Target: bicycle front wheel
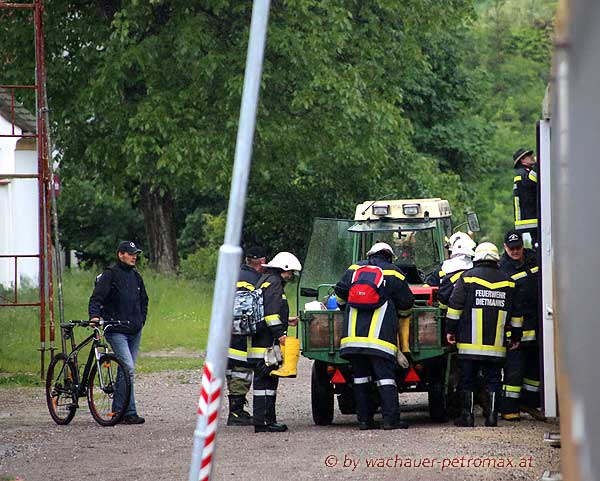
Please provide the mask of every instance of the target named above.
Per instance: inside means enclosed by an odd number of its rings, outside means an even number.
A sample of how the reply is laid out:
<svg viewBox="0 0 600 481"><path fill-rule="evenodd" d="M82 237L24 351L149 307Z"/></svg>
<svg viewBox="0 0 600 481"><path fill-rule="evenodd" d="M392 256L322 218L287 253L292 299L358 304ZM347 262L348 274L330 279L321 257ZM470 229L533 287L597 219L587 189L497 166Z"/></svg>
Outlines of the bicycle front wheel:
<svg viewBox="0 0 600 481"><path fill-rule="evenodd" d="M113 426L121 421L129 403L131 392L131 380L125 364L114 353L103 354L98 363L93 364L88 381L88 406L93 417L101 426Z"/></svg>
<svg viewBox="0 0 600 481"><path fill-rule="evenodd" d="M67 361L67 356L62 353L58 353L52 360L48 368L46 379L46 399L49 412L54 422L60 425L65 425L71 422L76 413L77 405L77 395L76 376L75 369L72 363Z"/></svg>

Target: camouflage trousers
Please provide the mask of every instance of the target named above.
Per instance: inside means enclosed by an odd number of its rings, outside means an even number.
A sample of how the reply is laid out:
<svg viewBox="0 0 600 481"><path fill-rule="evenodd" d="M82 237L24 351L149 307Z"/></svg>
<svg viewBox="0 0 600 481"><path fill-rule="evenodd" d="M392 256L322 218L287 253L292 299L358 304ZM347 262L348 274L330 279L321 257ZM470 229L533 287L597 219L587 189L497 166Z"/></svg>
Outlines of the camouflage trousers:
<svg viewBox="0 0 600 481"><path fill-rule="evenodd" d="M227 369L226 376L228 391L230 396L246 396L250 389L252 383L253 371L251 368L235 366Z"/></svg>

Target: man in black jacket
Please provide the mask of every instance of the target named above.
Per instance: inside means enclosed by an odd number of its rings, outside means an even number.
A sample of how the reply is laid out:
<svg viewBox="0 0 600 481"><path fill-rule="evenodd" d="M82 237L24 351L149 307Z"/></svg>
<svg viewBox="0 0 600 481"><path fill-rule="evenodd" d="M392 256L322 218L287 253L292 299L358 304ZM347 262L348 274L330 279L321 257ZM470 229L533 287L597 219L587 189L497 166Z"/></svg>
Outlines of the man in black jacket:
<svg viewBox="0 0 600 481"><path fill-rule="evenodd" d="M371 381L376 385L380 397L384 430L405 429L409 426L405 421L401 421L396 380L398 341L398 317L405 318L410 315L414 300L413 295L400 269L392 263L394 252L391 246L382 242L376 242L367 253L368 259L349 266L345 273L335 287L336 299L345 316L344 334L341 340L340 356L350 361L354 375L354 394L359 430L377 429L379 425L373 421L373 410L370 401ZM359 299L371 298L377 302L370 306ZM369 286L373 287L378 286L379 297L374 290L369 293Z"/></svg>
<svg viewBox="0 0 600 481"><path fill-rule="evenodd" d="M122 424L141 424L145 422L144 418L138 415L134 395L134 376L135 364L140 345L142 329L146 321L148 305L148 298L142 277L135 268L138 254L142 252L133 242L123 241L118 245L117 252L118 262L113 266L106 269L97 277L95 286L89 301L88 311L90 320L95 321L101 319L127 321L128 325L114 326L108 326L105 330L105 336L115 354L124 361L129 371L131 382L131 396ZM113 411L121 411L125 394L122 378L118 375L116 385L116 390L113 402Z"/></svg>
<svg viewBox="0 0 600 481"><path fill-rule="evenodd" d="M513 198L514 220L514 225L515 229L525 236L529 236L531 241L531 246L537 249L538 237L538 194L537 161L532 151L520 148L513 155L514 169Z"/></svg>
<svg viewBox="0 0 600 481"><path fill-rule="evenodd" d="M497 405L501 384L501 370L506 356L505 337L505 324L510 322L512 333L509 349L517 349L520 341L522 329L522 318L519 299L515 297L514 282L498 268L499 254L495 244L486 242L476 246L474 260L474 268L465 271L457 281L448 303L447 320L447 341L451 344L457 344L460 373L459 386L463 399L461 416L455 421L456 426L474 427L474 393L478 371L481 369L486 387L485 426L492 427L497 425Z"/></svg>
<svg viewBox="0 0 600 481"><path fill-rule="evenodd" d="M524 248L521 234L517 231L513 230L506 233L504 244L504 253L500 261L500 269L512 278L515 283L515 288L523 300L523 334L519 348L508 352L504 369L502 412L502 418L511 421L520 421L520 411L526 412L538 420L545 420L543 414L537 409L540 405L540 356L538 340L539 336L539 271L536 253L530 249ZM511 335L510 330L506 335Z"/></svg>
<svg viewBox="0 0 600 481"><path fill-rule="evenodd" d="M246 396L251 387L253 370L248 363L247 354L248 337L244 336L232 335L231 341L228 353L228 363L226 377L229 396L229 414L227 422L227 426L244 426L253 424L252 416L244 408L246 401ZM236 289L240 291L253 291L258 288L258 283L264 270L263 264L267 262L265 249L258 247L252 247L246 250L245 262L241 267Z"/></svg>

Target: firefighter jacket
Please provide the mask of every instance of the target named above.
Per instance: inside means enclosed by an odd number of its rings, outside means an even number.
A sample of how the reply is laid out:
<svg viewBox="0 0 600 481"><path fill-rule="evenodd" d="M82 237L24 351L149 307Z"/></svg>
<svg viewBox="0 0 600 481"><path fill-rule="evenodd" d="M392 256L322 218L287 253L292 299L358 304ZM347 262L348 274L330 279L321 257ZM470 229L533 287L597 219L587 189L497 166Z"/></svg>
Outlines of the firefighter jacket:
<svg viewBox="0 0 600 481"><path fill-rule="evenodd" d="M440 309L445 310L453 290L454 286L464 271L473 267L472 261L470 257L463 255L458 256L447 260L442 264L443 271L448 272L442 277L438 295L438 300Z"/></svg>
<svg viewBox="0 0 600 481"><path fill-rule="evenodd" d="M535 344L539 336L539 268L537 264L537 256L533 250L529 249L524 249L524 259L521 261L512 260L505 252L500 261L500 270L509 275L515 283L515 289L522 301L523 327L523 331L521 343L526 344ZM509 338L512 335L510 331L506 333Z"/></svg>
<svg viewBox="0 0 600 481"><path fill-rule="evenodd" d="M441 284L441 282L446 273L443 271L442 266L444 264L439 264L441 265L428 275L426 276L424 280L427 285L434 287L439 287Z"/></svg>
<svg viewBox="0 0 600 481"><path fill-rule="evenodd" d="M515 167L515 171L513 187L513 201L515 229L522 231L530 229L534 229L538 227L537 187L537 164L532 168L526 167L519 163Z"/></svg>
<svg viewBox="0 0 600 481"><path fill-rule="evenodd" d="M380 356L396 362L398 326L398 316L405 317L410 315L414 300L413 296L403 274L398 267L386 261L384 257L375 255L370 257L369 261L362 261L349 267L335 287L336 297L341 309L344 309L344 328L340 348L340 357L346 358L356 355ZM384 291L386 300L382 306L373 310L356 309L346 304L353 274L360 266L369 264L380 267L384 274L385 284Z"/></svg>
<svg viewBox="0 0 600 481"><path fill-rule="evenodd" d="M250 346L248 349L248 362L254 365L258 364L263 359L268 348L272 347L279 338L286 334L289 316L289 308L284 289L285 284L280 274L281 270L277 269L268 268L260 286L263 293L264 311L264 315L266 326L257 333L251 337Z"/></svg>
<svg viewBox="0 0 600 481"><path fill-rule="evenodd" d="M247 360L248 336L240 336L232 335L228 355L230 366L236 366L247 367ZM236 290L254 291L256 289L256 285L261 278L261 274L251 267L244 264L241 267L238 281L236 285Z"/></svg>
<svg viewBox="0 0 600 481"><path fill-rule="evenodd" d="M519 301L515 298L514 283L507 275L500 271L496 262L490 261L475 262L475 267L465 271L457 281L448 304L447 319L447 332L456 336L459 357L465 359L481 360L502 362L506 356L505 337L505 325L508 319L512 327L513 341L520 341L523 319L520 312Z"/></svg>
<svg viewBox="0 0 600 481"><path fill-rule="evenodd" d="M88 312L90 318L98 317L108 320L128 321L128 325L117 326L117 325L106 327L115 333L136 334L141 330L146 320L149 300L142 277L134 267L118 261L117 264L104 270L96 279L95 287L89 301Z"/></svg>

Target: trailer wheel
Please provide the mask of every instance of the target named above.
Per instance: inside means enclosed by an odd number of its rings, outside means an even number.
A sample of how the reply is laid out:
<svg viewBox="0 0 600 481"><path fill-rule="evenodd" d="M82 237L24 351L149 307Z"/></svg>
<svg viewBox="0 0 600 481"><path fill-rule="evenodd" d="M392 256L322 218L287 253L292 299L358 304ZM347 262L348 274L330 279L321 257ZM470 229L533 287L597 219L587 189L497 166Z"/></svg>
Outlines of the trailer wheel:
<svg viewBox="0 0 600 481"><path fill-rule="evenodd" d="M311 382L311 396L313 420L316 425L329 425L332 423L334 414L334 391L327 372L327 364L320 361L314 361L312 369Z"/></svg>
<svg viewBox="0 0 600 481"><path fill-rule="evenodd" d="M430 419L434 422L448 422L448 413L447 398L444 384L439 382L435 382L430 384L428 392L428 399Z"/></svg>

